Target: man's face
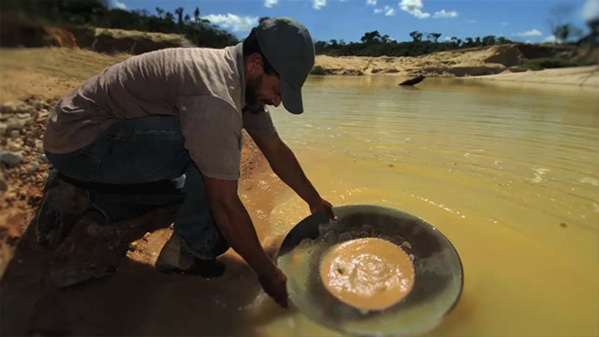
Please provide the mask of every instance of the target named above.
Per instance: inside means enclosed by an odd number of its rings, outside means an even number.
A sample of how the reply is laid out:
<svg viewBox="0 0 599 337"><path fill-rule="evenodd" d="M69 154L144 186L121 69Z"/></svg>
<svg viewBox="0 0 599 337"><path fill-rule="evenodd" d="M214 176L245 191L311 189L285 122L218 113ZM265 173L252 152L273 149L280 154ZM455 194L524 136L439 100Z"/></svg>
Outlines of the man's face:
<svg viewBox="0 0 599 337"><path fill-rule="evenodd" d="M264 72L261 57L256 62L255 67L250 68L246 75L246 101L247 109L253 112L258 112L263 111L266 105L271 105L277 107L281 104L280 81L277 75L269 75Z"/></svg>

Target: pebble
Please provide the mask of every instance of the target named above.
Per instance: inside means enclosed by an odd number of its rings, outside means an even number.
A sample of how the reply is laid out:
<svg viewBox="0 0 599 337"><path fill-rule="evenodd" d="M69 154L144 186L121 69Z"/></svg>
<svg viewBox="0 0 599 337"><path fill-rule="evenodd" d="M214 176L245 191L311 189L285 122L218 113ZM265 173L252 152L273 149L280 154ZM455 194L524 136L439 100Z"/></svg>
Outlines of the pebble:
<svg viewBox="0 0 599 337"><path fill-rule="evenodd" d="M40 167L39 163L35 162L32 163L26 166L26 170L28 174L37 173L35 172L39 171L39 167Z"/></svg>
<svg viewBox="0 0 599 337"><path fill-rule="evenodd" d="M29 122L29 120L28 119L24 119L16 118L12 117L14 118L9 118L6 123L7 127L7 129L12 130L20 130L24 128Z"/></svg>
<svg viewBox="0 0 599 337"><path fill-rule="evenodd" d="M10 133L10 137L14 139L18 138L20 135L20 131L18 130L11 130Z"/></svg>
<svg viewBox="0 0 599 337"><path fill-rule="evenodd" d="M7 147L8 150L13 152L17 152L21 150L21 145L17 142L13 142L15 141L11 142L10 142Z"/></svg>
<svg viewBox="0 0 599 337"><path fill-rule="evenodd" d="M14 167L20 164L23 160L23 156L22 154L18 152L4 151L0 151L0 163L4 164L10 168L10 167Z"/></svg>
<svg viewBox="0 0 599 337"><path fill-rule="evenodd" d="M0 123L0 138L4 136L8 128L8 125L5 123Z"/></svg>
<svg viewBox="0 0 599 337"><path fill-rule="evenodd" d="M3 173L0 170L0 196L4 194L4 192L6 192L8 188L8 184L4 177Z"/></svg>
<svg viewBox="0 0 599 337"><path fill-rule="evenodd" d="M43 152L44 148L43 147L43 141L39 139L36 139L34 143L35 145L36 150L40 152Z"/></svg>

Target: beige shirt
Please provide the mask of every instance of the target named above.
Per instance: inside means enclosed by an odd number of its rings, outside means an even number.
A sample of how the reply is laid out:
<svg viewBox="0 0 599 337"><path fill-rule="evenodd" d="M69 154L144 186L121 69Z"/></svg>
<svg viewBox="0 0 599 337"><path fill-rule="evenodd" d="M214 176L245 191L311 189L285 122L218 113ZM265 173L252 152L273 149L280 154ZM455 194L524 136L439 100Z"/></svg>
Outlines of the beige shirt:
<svg viewBox="0 0 599 337"><path fill-rule="evenodd" d="M276 132L268 111L258 113L242 112L245 101L245 84L242 49L242 43L236 46L219 49L195 48L177 48L165 49L132 57L105 70L62 98L50 115L44 139L45 150L51 153L62 154L80 149L90 144L109 126L120 120L141 118L160 115L179 116L186 147L194 162L203 174L211 178L231 180L238 179L241 154L239 144L242 127L251 133L271 134Z"/></svg>

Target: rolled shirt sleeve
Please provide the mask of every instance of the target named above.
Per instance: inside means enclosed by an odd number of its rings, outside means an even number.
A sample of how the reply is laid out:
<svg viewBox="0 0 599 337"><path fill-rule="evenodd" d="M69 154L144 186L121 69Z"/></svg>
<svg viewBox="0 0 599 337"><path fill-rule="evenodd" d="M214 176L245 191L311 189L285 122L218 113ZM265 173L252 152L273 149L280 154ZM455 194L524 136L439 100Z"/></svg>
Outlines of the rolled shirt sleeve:
<svg viewBox="0 0 599 337"><path fill-rule="evenodd" d="M247 132L262 135L267 135L274 134L277 132L272 120L270 113L267 107L262 111L258 112L246 111L243 114L243 128L245 128Z"/></svg>
<svg viewBox="0 0 599 337"><path fill-rule="evenodd" d="M202 174L211 178L227 180L239 180L241 152L239 146L243 123L241 113L234 108L231 104L222 99L216 97L200 95L201 96L180 96L177 101L182 129L185 140L185 148L189 151L191 158Z"/></svg>

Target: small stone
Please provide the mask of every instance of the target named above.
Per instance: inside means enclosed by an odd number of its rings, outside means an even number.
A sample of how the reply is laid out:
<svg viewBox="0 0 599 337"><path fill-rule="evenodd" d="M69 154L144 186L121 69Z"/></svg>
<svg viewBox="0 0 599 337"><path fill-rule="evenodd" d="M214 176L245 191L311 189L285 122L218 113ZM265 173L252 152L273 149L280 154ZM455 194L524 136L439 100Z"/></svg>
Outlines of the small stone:
<svg viewBox="0 0 599 337"><path fill-rule="evenodd" d="M14 167L20 164L23 160L23 156L22 154L18 152L4 151L0 151L0 163L1 163L9 167L9 168Z"/></svg>
<svg viewBox="0 0 599 337"><path fill-rule="evenodd" d="M563 228L566 228L567 226L567 224L562 222L561 224L560 222L560 226Z"/></svg>
<svg viewBox="0 0 599 337"><path fill-rule="evenodd" d="M48 119L49 114L48 110L44 109L39 112L39 113L36 117L36 121L38 122L42 122Z"/></svg>
<svg viewBox="0 0 599 337"><path fill-rule="evenodd" d="M17 142L13 142L15 141L8 143L7 149L10 151L17 152L21 150L21 145Z"/></svg>
<svg viewBox="0 0 599 337"><path fill-rule="evenodd" d="M14 139L18 138L20 135L20 131L18 130L11 130L10 133L10 137Z"/></svg>
<svg viewBox="0 0 599 337"><path fill-rule="evenodd" d="M0 111L3 113L13 113L17 111L17 103L15 102L8 102L1 105L0 106Z"/></svg>
<svg viewBox="0 0 599 337"><path fill-rule="evenodd" d="M34 145L37 151L42 152L44 151L43 145L43 141L38 139L37 138L34 142Z"/></svg>
<svg viewBox="0 0 599 337"><path fill-rule="evenodd" d="M5 123L0 123L0 138L4 136L8 128L8 125Z"/></svg>
<svg viewBox="0 0 599 337"><path fill-rule="evenodd" d="M24 128L29 122L29 120L17 118L12 117L14 118L9 118L6 123L8 131L9 130L20 130Z"/></svg>
<svg viewBox="0 0 599 337"><path fill-rule="evenodd" d="M148 242L151 235L151 233L150 232L146 232L143 237L143 240L147 242Z"/></svg>
<svg viewBox="0 0 599 337"><path fill-rule="evenodd" d="M8 184L4 177L3 173L0 170L0 196L4 194L4 192L6 192L8 188Z"/></svg>
<svg viewBox="0 0 599 337"><path fill-rule="evenodd" d="M49 161L45 154L41 153L43 154L40 154L38 158L40 162L45 163L49 163Z"/></svg>
<svg viewBox="0 0 599 337"><path fill-rule="evenodd" d="M36 172L39 171L39 164L36 162L30 163L32 164L27 165L26 169L27 173L31 174Z"/></svg>

